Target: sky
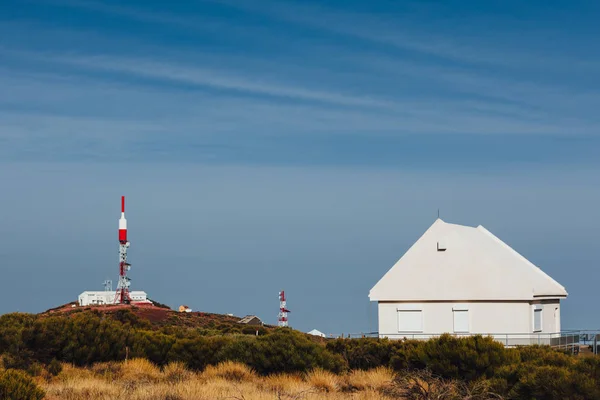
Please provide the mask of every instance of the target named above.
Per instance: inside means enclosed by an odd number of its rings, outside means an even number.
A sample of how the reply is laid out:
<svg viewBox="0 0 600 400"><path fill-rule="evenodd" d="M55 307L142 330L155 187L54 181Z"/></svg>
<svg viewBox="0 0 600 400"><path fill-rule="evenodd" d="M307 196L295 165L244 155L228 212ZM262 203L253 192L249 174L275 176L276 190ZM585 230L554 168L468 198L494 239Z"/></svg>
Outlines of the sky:
<svg viewBox="0 0 600 400"><path fill-rule="evenodd" d="M591 1L276 1L201 0L170 2L147 0L2 0L0 4L0 262L5 285L0 294L0 313L16 311L37 312L75 300L82 290L101 290L104 279L118 280L117 225L121 195L127 195L132 288L174 308L183 303L198 311L259 315L266 323L276 323L279 289L287 291L291 326L306 331L314 328L332 334L376 331L376 306L368 302L368 291L440 215L447 222L486 227L566 287L569 297L563 302L562 325L568 329L600 329L597 288L600 277L597 227L600 221L600 91L599 2Z"/></svg>

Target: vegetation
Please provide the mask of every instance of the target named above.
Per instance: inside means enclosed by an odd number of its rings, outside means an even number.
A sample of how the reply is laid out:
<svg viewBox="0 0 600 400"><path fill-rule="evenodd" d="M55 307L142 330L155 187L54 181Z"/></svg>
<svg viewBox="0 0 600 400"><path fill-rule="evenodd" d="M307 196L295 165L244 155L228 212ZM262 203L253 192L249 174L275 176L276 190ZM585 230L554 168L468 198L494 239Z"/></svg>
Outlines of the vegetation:
<svg viewBox="0 0 600 400"><path fill-rule="evenodd" d="M30 376L21 371L10 369L8 370L0 371L0 398L4 400L41 400L45 395L44 391L35 384Z"/></svg>
<svg viewBox="0 0 600 400"><path fill-rule="evenodd" d="M547 347L537 346L509 349L488 337L455 338L448 335L428 341L393 340L364 338L327 340L310 336L290 329L261 328L256 336L256 328L216 321L217 317L207 316L214 325L210 327L193 315L182 324L169 325L165 320L180 318L178 313L164 315L161 320L127 308L106 312L79 309L68 313L59 312L41 315L9 314L0 317L0 352L2 356L0 382L0 399L39 399L45 390L49 399L110 399L117 398L146 399L231 398L247 399L288 398L347 398L350 392L354 398L441 399L600 399L600 357L574 357Z"/></svg>
<svg viewBox="0 0 600 400"><path fill-rule="evenodd" d="M304 399L308 400L319 399L341 400L349 397L368 400L395 398L392 393L395 388L393 371L381 368L371 374L379 377L369 386L361 386L366 379L358 373L339 375L329 373L325 386L316 376L322 372L303 374L281 374L266 376L261 376L244 364L232 362L222 363L208 368L200 373L181 369L181 365L168 364L160 369L144 360L135 359L125 362L114 362L90 368L73 367L66 365L58 376L40 383L46 392L48 400L103 400L108 399L155 400L159 399L180 400L213 399ZM177 371L177 380L173 381L173 371ZM390 395L386 395L383 391L388 391Z"/></svg>

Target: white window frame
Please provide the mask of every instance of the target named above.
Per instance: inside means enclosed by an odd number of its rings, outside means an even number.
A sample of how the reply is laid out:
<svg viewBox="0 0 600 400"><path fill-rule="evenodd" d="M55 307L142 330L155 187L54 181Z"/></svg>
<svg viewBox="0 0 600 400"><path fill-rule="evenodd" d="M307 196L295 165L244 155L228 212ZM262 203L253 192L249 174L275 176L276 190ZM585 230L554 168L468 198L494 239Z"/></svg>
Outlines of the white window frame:
<svg viewBox="0 0 600 400"><path fill-rule="evenodd" d="M537 304L532 306L532 330L534 333L538 333L543 331L543 307L541 304ZM536 313L539 313L539 321L540 319L539 329L536 329Z"/></svg>
<svg viewBox="0 0 600 400"><path fill-rule="evenodd" d="M424 324L423 311L421 306L415 305L403 305L405 306L397 307L396 311L397 317L397 329L399 333L422 333ZM419 313L421 318L420 329L418 330L400 330L400 312L412 312Z"/></svg>
<svg viewBox="0 0 600 400"><path fill-rule="evenodd" d="M465 305L455 305L452 310L453 312L453 332L456 333L470 333L470 315L469 308ZM457 330L456 323L456 316L455 312L466 312L467 320L467 329L465 330Z"/></svg>

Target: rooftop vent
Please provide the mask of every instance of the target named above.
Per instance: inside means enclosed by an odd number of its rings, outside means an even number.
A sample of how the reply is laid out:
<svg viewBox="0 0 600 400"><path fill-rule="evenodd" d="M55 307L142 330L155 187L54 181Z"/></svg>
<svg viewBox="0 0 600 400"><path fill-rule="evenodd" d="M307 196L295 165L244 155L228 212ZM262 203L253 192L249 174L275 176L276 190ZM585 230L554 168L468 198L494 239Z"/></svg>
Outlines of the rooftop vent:
<svg viewBox="0 0 600 400"><path fill-rule="evenodd" d="M447 247L446 245L446 241L442 239L437 242L437 251L446 251Z"/></svg>

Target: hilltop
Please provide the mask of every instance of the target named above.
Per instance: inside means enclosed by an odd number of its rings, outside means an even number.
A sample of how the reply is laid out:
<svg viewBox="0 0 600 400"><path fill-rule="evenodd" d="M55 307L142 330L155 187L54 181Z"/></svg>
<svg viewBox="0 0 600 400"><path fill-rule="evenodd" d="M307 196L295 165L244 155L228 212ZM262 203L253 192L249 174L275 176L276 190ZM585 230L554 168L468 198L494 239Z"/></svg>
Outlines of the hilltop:
<svg viewBox="0 0 600 400"><path fill-rule="evenodd" d="M75 303L69 303L38 314L39 317L59 316L70 317L81 314L100 314L118 322L131 324L132 326L155 330L163 330L169 328L200 329L208 333L246 333L255 333L258 328L260 334L269 332L276 327L270 325L256 326L239 324L241 317L232 315L204 312L179 312L157 302L152 306L120 305L92 306L77 307Z"/></svg>

